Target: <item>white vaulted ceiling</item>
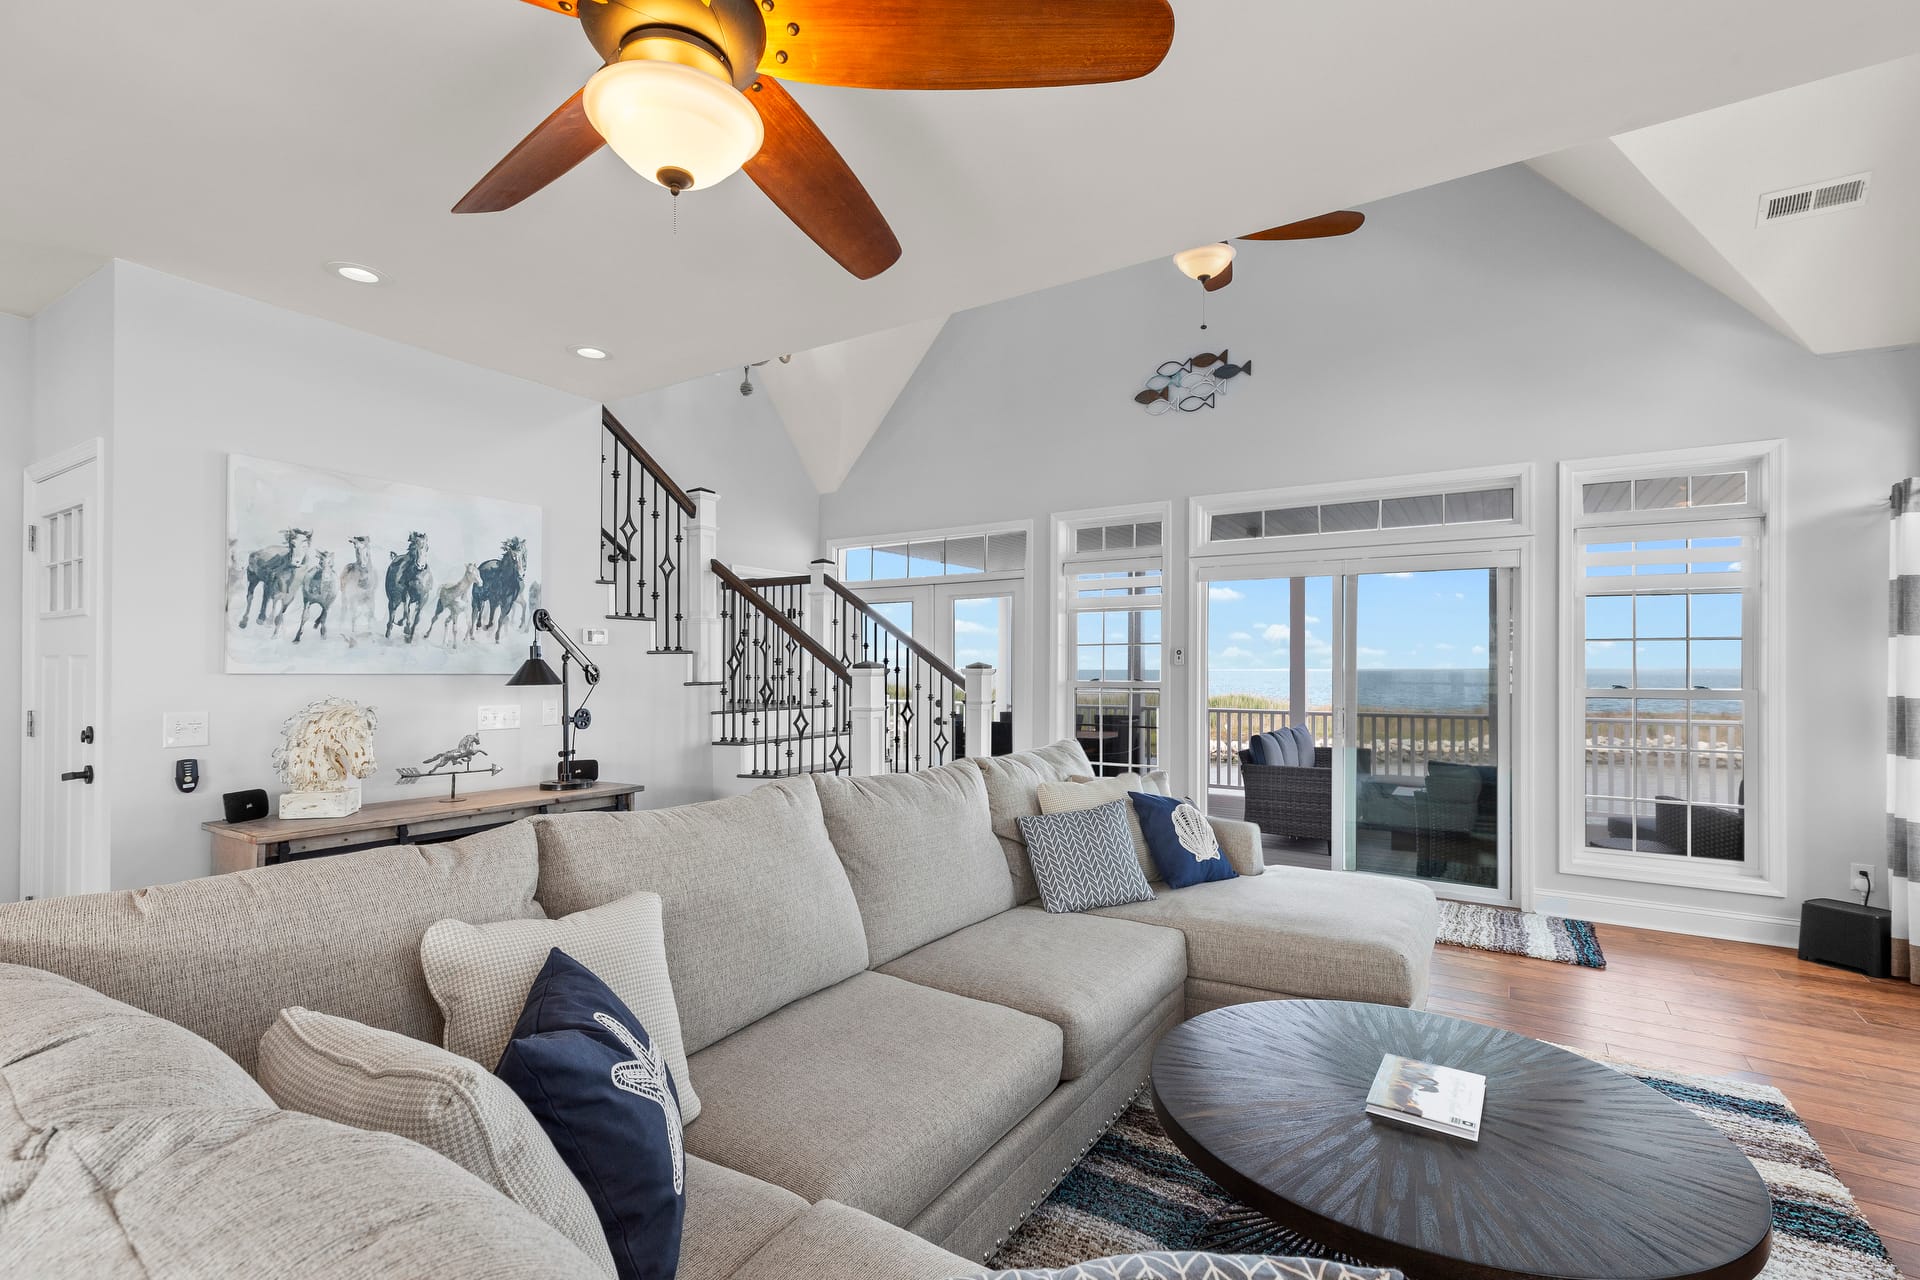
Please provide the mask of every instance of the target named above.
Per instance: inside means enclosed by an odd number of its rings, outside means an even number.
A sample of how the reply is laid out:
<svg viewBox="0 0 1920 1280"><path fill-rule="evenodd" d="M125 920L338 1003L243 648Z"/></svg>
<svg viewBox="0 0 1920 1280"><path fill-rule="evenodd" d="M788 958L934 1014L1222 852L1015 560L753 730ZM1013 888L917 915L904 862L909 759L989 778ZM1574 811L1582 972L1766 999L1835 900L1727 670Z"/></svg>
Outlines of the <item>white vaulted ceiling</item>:
<svg viewBox="0 0 1920 1280"><path fill-rule="evenodd" d="M9 2L0 16L0 309L31 314L99 261L115 256L602 400L783 352L808 350L1129 265L1199 242L1324 212L1650 126L1920 50L1920 7L1907 0L1624 0L1598 7L1509 0L1330 5L1286 0L1177 0L1178 34L1163 68L1138 83L1062 90L935 94L794 88L867 183L906 249L896 268L865 284L844 274L789 225L744 177L683 199L674 233L667 196L603 153L514 211L459 219L446 212L464 190L594 68L575 22L511 0L419 0L409 5L95 1L84 5ZM333 258L369 262L390 275L378 288L348 286L321 270ZM594 364L569 354L584 342L614 355Z"/></svg>
<svg viewBox="0 0 1920 1280"><path fill-rule="evenodd" d="M1831 354L1920 343L1920 254L1914 230L1920 218L1920 58L1910 56L1575 147L1534 161L1539 172L1814 352ZM1762 195L1870 172L1865 202L1813 216L1764 223L1758 216Z"/></svg>

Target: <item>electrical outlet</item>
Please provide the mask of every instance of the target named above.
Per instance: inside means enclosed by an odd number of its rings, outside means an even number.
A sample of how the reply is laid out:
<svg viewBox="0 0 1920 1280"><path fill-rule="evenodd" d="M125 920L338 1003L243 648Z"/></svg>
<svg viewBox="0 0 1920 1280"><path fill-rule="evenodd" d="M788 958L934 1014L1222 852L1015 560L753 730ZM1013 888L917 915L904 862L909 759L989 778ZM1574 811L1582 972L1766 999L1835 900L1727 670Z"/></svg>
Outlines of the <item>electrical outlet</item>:
<svg viewBox="0 0 1920 1280"><path fill-rule="evenodd" d="M559 703L554 700L544 700L542 704L542 726L547 727L558 726L560 722Z"/></svg>
<svg viewBox="0 0 1920 1280"><path fill-rule="evenodd" d="M481 706L478 711L477 728L483 731L509 729L518 729L520 725L520 707L516 704Z"/></svg>
<svg viewBox="0 0 1920 1280"><path fill-rule="evenodd" d="M1849 887L1851 892L1860 893L1871 891L1875 885L1873 864L1850 863Z"/></svg>

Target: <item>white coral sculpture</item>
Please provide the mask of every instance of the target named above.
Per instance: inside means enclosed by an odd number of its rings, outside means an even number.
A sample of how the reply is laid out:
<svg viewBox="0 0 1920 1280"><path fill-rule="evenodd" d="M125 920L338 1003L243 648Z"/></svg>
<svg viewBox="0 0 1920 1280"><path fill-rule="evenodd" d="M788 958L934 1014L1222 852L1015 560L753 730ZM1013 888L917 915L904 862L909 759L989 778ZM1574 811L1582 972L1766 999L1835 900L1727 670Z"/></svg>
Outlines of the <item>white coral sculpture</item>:
<svg viewBox="0 0 1920 1280"><path fill-rule="evenodd" d="M365 779L377 769L372 740L377 723L377 710L340 696L314 700L283 723L283 744L273 752L272 762L282 780L297 792L337 790L345 786L348 779Z"/></svg>

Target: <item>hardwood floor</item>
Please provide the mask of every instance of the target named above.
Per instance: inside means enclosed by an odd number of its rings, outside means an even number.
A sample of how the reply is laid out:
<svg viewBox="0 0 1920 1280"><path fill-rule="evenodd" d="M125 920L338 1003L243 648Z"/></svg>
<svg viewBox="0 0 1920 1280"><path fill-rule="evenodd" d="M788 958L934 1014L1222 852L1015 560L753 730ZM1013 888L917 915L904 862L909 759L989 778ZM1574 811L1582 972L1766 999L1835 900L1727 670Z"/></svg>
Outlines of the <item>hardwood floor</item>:
<svg viewBox="0 0 1920 1280"><path fill-rule="evenodd" d="M1594 970L1447 946L1437 947L1430 1009L1491 1024L1562 1044L1646 1063L1764 1082L1782 1090L1799 1112L1906 1276L1920 1280L1920 986L1883 981L1801 961L1789 950L1602 925L1597 930L1610 967Z"/></svg>

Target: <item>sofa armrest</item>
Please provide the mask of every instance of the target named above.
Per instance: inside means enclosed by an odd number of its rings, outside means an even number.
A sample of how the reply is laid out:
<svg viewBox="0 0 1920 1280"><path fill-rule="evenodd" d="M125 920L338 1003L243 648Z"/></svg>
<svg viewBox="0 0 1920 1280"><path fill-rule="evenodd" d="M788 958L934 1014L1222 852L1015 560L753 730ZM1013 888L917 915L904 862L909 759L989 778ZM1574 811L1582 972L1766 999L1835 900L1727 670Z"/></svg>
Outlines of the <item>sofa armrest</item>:
<svg viewBox="0 0 1920 1280"><path fill-rule="evenodd" d="M1260 875L1264 870L1264 855L1260 829L1252 823L1222 818L1208 818L1209 823L1222 850L1236 873L1243 876Z"/></svg>

